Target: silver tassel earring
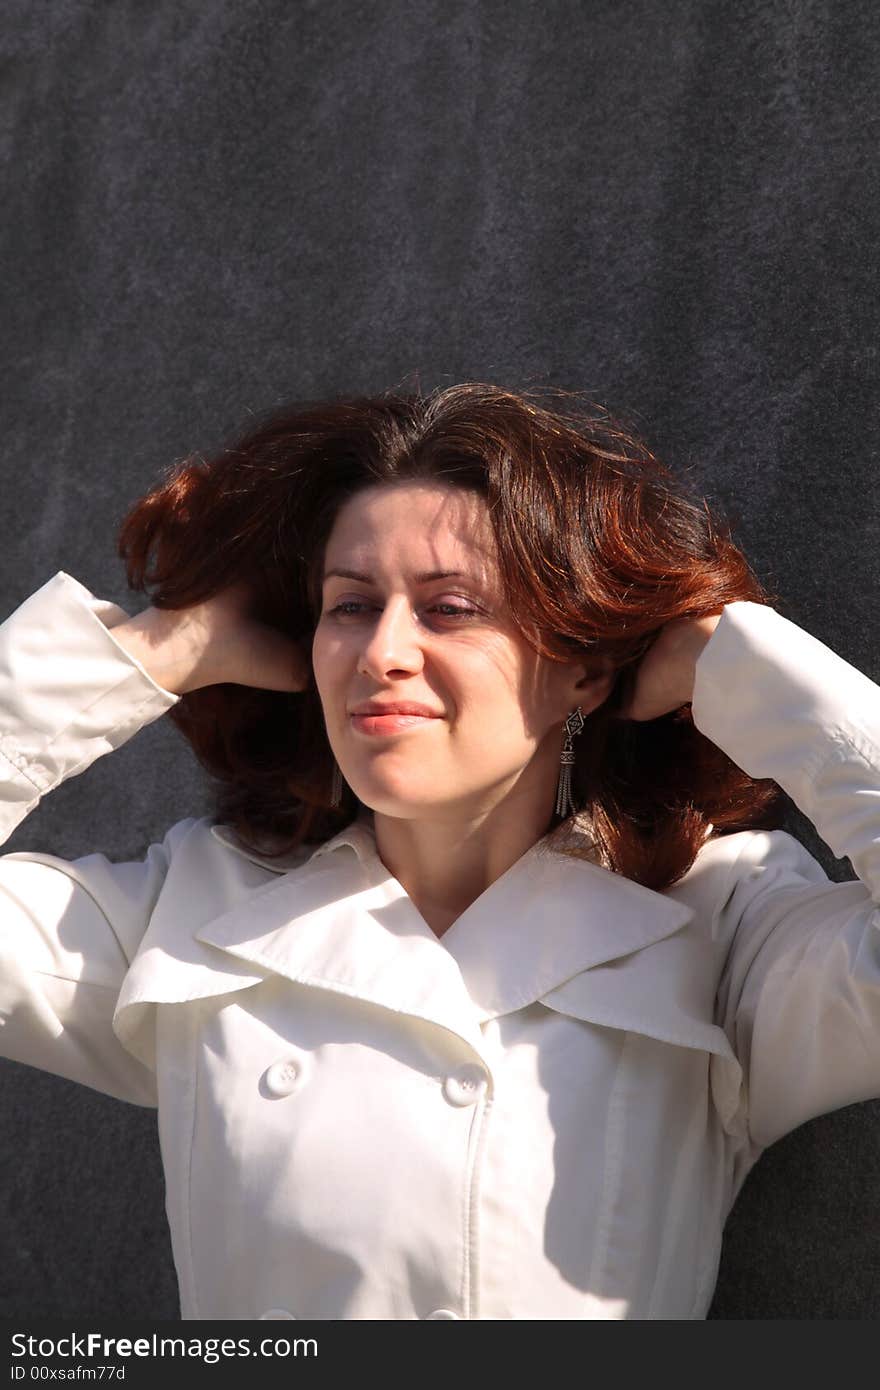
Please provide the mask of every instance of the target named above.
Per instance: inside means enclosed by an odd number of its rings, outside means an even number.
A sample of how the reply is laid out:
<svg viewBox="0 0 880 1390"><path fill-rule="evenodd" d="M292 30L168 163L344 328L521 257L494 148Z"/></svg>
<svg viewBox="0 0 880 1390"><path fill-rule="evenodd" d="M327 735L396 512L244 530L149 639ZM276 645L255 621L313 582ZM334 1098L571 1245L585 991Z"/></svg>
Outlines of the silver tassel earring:
<svg viewBox="0 0 880 1390"><path fill-rule="evenodd" d="M332 808L336 809L341 805L343 790L343 779L341 771L338 764L334 758L333 763L333 770L331 784L331 794L330 803Z"/></svg>
<svg viewBox="0 0 880 1390"><path fill-rule="evenodd" d="M565 727L566 732L564 745L560 757L560 767L555 810L556 814L564 818L573 813L575 809L571 797L571 770L575 760L575 754L573 748L573 740L583 729L585 721L580 706L566 718Z"/></svg>

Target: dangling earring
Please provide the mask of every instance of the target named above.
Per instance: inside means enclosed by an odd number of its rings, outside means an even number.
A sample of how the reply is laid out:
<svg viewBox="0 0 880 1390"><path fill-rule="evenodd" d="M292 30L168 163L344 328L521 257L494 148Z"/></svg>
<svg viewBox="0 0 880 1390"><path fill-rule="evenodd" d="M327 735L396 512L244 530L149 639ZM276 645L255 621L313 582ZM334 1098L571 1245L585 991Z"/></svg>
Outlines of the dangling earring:
<svg viewBox="0 0 880 1390"><path fill-rule="evenodd" d="M573 813L575 809L571 797L571 769L575 761L575 754L573 748L573 740L583 729L585 721L580 706L567 717L565 724L566 735L564 745L561 752L555 812L564 818Z"/></svg>
<svg viewBox="0 0 880 1390"><path fill-rule="evenodd" d="M330 803L331 807L335 809L339 807L341 803L343 791L343 779L341 771L338 764L334 758L333 763L333 770L331 782L331 790Z"/></svg>

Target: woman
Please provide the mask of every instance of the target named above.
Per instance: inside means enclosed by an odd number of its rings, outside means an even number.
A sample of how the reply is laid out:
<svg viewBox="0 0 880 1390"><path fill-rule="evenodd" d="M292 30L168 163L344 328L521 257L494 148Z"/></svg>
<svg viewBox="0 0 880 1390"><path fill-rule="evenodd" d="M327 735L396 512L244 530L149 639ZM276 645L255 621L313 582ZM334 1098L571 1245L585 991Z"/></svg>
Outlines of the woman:
<svg viewBox="0 0 880 1390"><path fill-rule="evenodd" d="M189 458L128 513L119 538L130 584L152 603L133 619L60 571L0 627L6 834L51 789L167 711L215 780L217 816L181 820L135 864L21 853L2 858L5 1054L158 1111L172 1243L185 1319L702 1318L712 1297L725 1217L761 1149L814 1115L880 1093L880 689L776 610L729 536L640 443L597 412L539 406L528 397L473 382L421 397L357 398L274 412L213 459ZM779 823L784 788L860 878L837 885Z"/></svg>

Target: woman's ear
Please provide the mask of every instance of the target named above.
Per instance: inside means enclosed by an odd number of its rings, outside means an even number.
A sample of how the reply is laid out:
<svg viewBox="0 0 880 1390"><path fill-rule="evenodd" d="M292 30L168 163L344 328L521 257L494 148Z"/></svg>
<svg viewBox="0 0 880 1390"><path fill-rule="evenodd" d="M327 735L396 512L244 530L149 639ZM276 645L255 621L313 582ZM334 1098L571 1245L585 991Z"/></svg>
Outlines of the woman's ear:
<svg viewBox="0 0 880 1390"><path fill-rule="evenodd" d="M579 664L580 677L575 681L574 698L585 715L597 708L607 699L614 687L617 671L611 658L607 656L597 656L591 660L589 664Z"/></svg>

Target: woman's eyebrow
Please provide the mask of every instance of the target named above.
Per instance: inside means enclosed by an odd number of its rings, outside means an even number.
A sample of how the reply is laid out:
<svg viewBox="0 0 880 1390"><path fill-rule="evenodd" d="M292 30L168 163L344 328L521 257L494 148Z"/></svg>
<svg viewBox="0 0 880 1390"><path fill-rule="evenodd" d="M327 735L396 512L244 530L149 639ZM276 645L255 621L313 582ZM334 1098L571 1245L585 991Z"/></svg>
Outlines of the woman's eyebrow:
<svg viewBox="0 0 880 1390"><path fill-rule="evenodd" d="M373 576L354 570L343 568L334 568L326 571L323 577L325 582L333 576L350 579L372 585L375 581ZM419 584L426 583L436 580L454 577L468 577L463 572L454 571L435 570L414 575L415 582Z"/></svg>

